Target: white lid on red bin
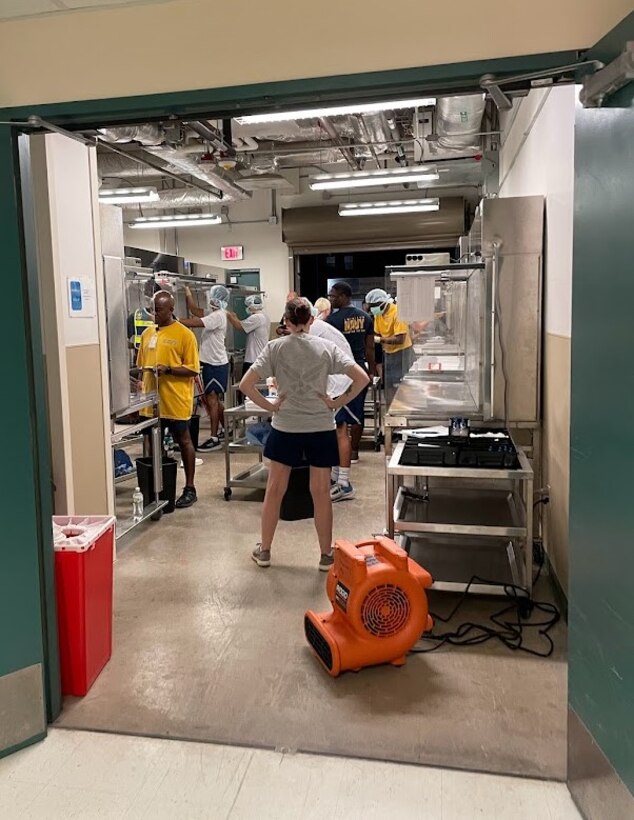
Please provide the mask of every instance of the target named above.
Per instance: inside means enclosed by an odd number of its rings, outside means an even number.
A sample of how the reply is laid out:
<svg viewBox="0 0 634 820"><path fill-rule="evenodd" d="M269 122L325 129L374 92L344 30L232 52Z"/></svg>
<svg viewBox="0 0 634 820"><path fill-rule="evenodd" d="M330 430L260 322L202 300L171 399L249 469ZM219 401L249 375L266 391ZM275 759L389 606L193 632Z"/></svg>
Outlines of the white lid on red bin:
<svg viewBox="0 0 634 820"><path fill-rule="evenodd" d="M115 527L116 519L111 516L54 516L52 520L54 548L57 551L70 551L81 552L89 550L104 534Z"/></svg>

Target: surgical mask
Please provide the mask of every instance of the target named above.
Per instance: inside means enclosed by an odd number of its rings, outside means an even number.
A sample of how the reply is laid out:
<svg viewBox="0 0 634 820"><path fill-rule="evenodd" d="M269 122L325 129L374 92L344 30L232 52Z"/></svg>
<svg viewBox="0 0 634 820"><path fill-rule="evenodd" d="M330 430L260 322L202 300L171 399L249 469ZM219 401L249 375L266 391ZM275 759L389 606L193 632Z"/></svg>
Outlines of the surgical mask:
<svg viewBox="0 0 634 820"><path fill-rule="evenodd" d="M383 312L383 307L381 306L372 306L370 309L371 314L376 317L380 316Z"/></svg>

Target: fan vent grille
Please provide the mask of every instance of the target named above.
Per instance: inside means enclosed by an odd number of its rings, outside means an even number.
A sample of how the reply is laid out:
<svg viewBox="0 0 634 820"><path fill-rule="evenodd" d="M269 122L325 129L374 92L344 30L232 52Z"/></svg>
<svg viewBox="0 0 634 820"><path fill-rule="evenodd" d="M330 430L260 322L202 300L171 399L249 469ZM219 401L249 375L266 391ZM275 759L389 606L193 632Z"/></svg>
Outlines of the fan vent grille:
<svg viewBox="0 0 634 820"><path fill-rule="evenodd" d="M410 615L410 603L408 597L400 587L388 583L374 588L366 597L362 605L361 616L364 627L373 635L379 637L390 637L395 635L405 627Z"/></svg>

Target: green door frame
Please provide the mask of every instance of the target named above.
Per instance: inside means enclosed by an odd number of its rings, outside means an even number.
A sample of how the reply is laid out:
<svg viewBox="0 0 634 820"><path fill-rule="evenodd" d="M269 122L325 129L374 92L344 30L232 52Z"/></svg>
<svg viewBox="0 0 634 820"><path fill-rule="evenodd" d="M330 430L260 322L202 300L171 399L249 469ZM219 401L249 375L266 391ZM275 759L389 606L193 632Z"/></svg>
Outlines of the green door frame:
<svg viewBox="0 0 634 820"><path fill-rule="evenodd" d="M11 345L14 361L12 402L0 404L0 426L7 432L19 425L20 457L12 463L11 492L0 498L0 513L4 519L19 513L26 518L19 532L24 554L31 558L34 575L28 581L42 598L33 603L33 623L23 624L18 617L19 632L4 658L5 648L0 649L0 676L26 665L25 656L32 662L42 662L48 673L46 682L49 721L56 719L60 709L58 662L55 629L54 583L49 524L51 511L49 441L42 377L45 371L38 322L39 310L34 252L24 247L17 148L18 127L0 126L0 245L4 250L5 316L9 316ZM483 74L490 73L499 76L549 69L583 59L579 51L559 52L386 71L139 96L33 105L0 109L0 122L23 122L33 113L68 130L188 116L220 117L277 108L288 110L301 106L365 99L387 99L394 96L473 92ZM16 587L16 601L7 600L5 613L10 618L12 610L19 612ZM0 598L4 592L0 575ZM22 578L16 567L16 579Z"/></svg>

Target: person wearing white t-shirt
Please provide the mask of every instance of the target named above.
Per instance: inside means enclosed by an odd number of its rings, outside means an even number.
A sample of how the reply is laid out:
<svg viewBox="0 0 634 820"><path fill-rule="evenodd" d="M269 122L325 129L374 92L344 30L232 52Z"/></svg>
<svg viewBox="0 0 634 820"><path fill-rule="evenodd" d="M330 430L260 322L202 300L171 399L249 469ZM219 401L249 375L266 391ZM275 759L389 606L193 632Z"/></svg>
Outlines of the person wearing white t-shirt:
<svg viewBox="0 0 634 820"><path fill-rule="evenodd" d="M229 361L226 348L227 308L229 297L229 290L224 285L215 285L210 289L208 300L209 312L205 313L194 301L189 287L185 290L187 306L192 318L180 320L188 328L203 328L200 347L200 358L204 391L204 400L210 417L211 429L210 438L198 447L198 451L209 452L220 448L221 444L218 434L219 427L224 419L224 409L223 398L227 390L229 375Z"/></svg>
<svg viewBox="0 0 634 820"><path fill-rule="evenodd" d="M242 320L233 312L227 311L227 318L230 324L237 330L246 332L246 339L245 358L241 375L245 375L249 369L267 345L270 337L270 319L264 311L264 304L262 296L257 294L246 297L245 306L248 316Z"/></svg>

